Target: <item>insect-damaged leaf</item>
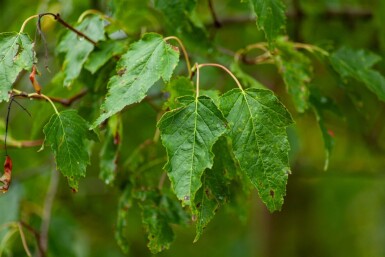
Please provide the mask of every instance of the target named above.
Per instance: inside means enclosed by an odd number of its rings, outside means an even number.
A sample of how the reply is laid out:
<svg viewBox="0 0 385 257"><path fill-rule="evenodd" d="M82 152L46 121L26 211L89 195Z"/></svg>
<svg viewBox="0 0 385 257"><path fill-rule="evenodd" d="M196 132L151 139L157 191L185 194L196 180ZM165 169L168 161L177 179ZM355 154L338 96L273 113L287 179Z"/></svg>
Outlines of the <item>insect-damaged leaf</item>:
<svg viewBox="0 0 385 257"><path fill-rule="evenodd" d="M153 191L149 191L147 192L141 192L143 198L139 203L142 213L142 221L148 235L148 247L153 254L155 254L169 248L175 237L171 224L186 225L188 219L187 215L176 198L172 199L166 194L159 194L159 192Z"/></svg>
<svg viewBox="0 0 385 257"><path fill-rule="evenodd" d="M189 205L194 202L195 194L201 186L201 177L205 169L212 167L214 155L211 150L213 145L226 130L224 118L221 113L210 98L205 96L201 96L196 99L192 97L183 97L178 100L184 105L182 107L166 113L161 119L158 124L161 134L163 144L166 148L168 156L168 161L165 167L171 180L173 188L178 198L185 204Z"/></svg>
<svg viewBox="0 0 385 257"><path fill-rule="evenodd" d="M85 139L95 139L96 135L94 131L88 129L88 124L82 117L77 114L76 110L66 110L57 114L53 114L48 123L44 127L43 131L45 135L45 143L51 146L55 156L57 168L68 180L70 187L77 191L78 187L78 182L81 177L85 177L86 171L86 167L90 162L89 155Z"/></svg>
<svg viewBox="0 0 385 257"><path fill-rule="evenodd" d="M27 34L14 32L14 33L7 32L5 33L0 33L0 102L10 99L8 93L12 88L12 86L20 72L23 70L30 70L32 67L35 60L35 53L33 49L33 44L31 40Z"/></svg>
<svg viewBox="0 0 385 257"><path fill-rule="evenodd" d="M270 45L272 45L277 37L285 27L286 20L285 11L285 7L281 0L249 0L252 6L257 17L257 24L258 28L264 31L266 38Z"/></svg>
<svg viewBox="0 0 385 257"><path fill-rule="evenodd" d="M62 70L63 68L65 75L64 82L64 86L71 86L72 82L78 77L88 57L95 47L92 43L70 31L69 30L60 42L57 48L59 52L65 53L65 57ZM96 16L92 16L85 19L76 28L96 42L100 41L105 39L104 32L104 21L100 17Z"/></svg>
<svg viewBox="0 0 385 257"><path fill-rule="evenodd" d="M231 172L236 172L233 170L227 170L231 165L231 155L229 152L229 148L225 137L221 137L215 144L213 147L213 152L215 153L214 162L212 169L206 169L202 177L202 186L198 191L196 195L194 205L192 205L193 212L196 220L196 235L194 242L198 241L203 232L203 230L214 217L216 212L220 206L226 202L229 196L228 183L226 173Z"/></svg>
<svg viewBox="0 0 385 257"><path fill-rule="evenodd" d="M330 60L333 67L343 78L353 78L365 84L367 88L377 95L380 100L385 101L385 78L377 71L371 68L375 64L381 60L381 57L373 53L362 50L357 51L347 47L343 47L335 52L330 56Z"/></svg>
<svg viewBox="0 0 385 257"><path fill-rule="evenodd" d="M234 154L239 163L242 170L247 174L251 181L258 190L259 195L270 211L279 210L283 203L283 198L285 195L287 179L290 171L288 163L288 152L290 148L287 138L286 127L294 122L286 109L278 100L271 91L259 89L248 89L244 91L237 89L233 89L222 96L220 108L224 114L229 124L230 130L229 135L232 140Z"/></svg>
<svg viewBox="0 0 385 257"><path fill-rule="evenodd" d="M179 50L166 43L160 34L150 33L144 35L141 40L131 45L129 51L121 57L117 65L118 75L113 76L108 83L109 90L104 103L101 109L103 112L93 125L95 127L111 116L120 111L126 106L141 101L146 95L151 86L161 78L166 81L170 80L172 73L178 62L179 58Z"/></svg>

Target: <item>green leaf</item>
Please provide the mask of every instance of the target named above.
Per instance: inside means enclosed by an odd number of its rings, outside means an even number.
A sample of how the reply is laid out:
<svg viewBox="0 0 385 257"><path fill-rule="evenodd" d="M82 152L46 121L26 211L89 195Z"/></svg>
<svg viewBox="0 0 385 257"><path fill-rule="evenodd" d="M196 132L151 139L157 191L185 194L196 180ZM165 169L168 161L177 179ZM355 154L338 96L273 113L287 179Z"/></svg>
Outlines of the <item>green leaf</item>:
<svg viewBox="0 0 385 257"><path fill-rule="evenodd" d="M33 49L33 44L31 40L28 35L23 33L21 34L14 32L7 32L3 33L0 33L0 102L4 101L8 101L9 97L8 93L12 88L12 86L20 72L23 70L29 71L32 67L34 62L36 61L35 57L35 53Z"/></svg>
<svg viewBox="0 0 385 257"><path fill-rule="evenodd" d="M328 110L333 112L339 115L341 115L340 111L332 99L328 97L321 95L317 90L313 89L310 96L310 102L312 106L319 126L321 131L324 143L325 153L325 157L324 170L326 171L328 167L330 155L333 149L334 145L333 133L328 129L325 124L324 112Z"/></svg>
<svg viewBox="0 0 385 257"><path fill-rule="evenodd" d="M144 35L141 40L131 45L129 51L121 57L117 65L118 75L113 76L108 83L109 90L104 103L101 108L103 112L93 125L95 127L111 116L120 111L126 106L140 101L145 97L148 90L161 78L165 81L169 81L173 71L177 64L179 59L179 50L166 43L160 34L150 33Z"/></svg>
<svg viewBox="0 0 385 257"><path fill-rule="evenodd" d="M375 94L380 100L385 101L385 78L377 71L371 68L372 66L381 60L381 57L373 53L363 50L354 50L350 48L344 47L331 54L330 59L332 65L335 70L344 78L353 78L365 84L367 88Z"/></svg>
<svg viewBox="0 0 385 257"><path fill-rule="evenodd" d="M203 232L203 230L213 218L220 205L225 203L229 196L228 187L227 189L228 183L226 173L228 173L229 162L231 161L231 156L229 156L228 148L226 138L222 137L213 145L213 151L215 154L213 168L210 170L206 169L202 177L202 187L198 190L193 207L193 211L196 221L196 235L194 242L198 241Z"/></svg>
<svg viewBox="0 0 385 257"><path fill-rule="evenodd" d="M259 89L248 89L244 91L237 89L233 89L222 96L220 108L229 123L230 130L229 135L232 140L234 154L239 163L241 168L248 176L251 181L258 190L259 195L270 211L280 210L285 195L287 179L290 172L288 161L288 153L290 149L286 132L286 127L293 123L291 116L285 108L274 95L271 91Z"/></svg>
<svg viewBox="0 0 385 257"><path fill-rule="evenodd" d="M254 78L241 69L241 68L238 62L232 62L230 66L230 69L235 76L240 80L241 84L247 87L249 87L265 89L266 87L259 82Z"/></svg>
<svg viewBox="0 0 385 257"><path fill-rule="evenodd" d="M285 13L285 7L281 0L250 0L252 6L255 14L257 17L257 25L259 29L264 31L267 40L270 46L274 43L276 38L280 35L281 31L285 29L286 18Z"/></svg>
<svg viewBox="0 0 385 257"><path fill-rule="evenodd" d="M108 126L100 153L100 169L99 178L103 180L107 184L111 184L114 180L116 176L118 158L121 144L121 137L123 133L120 116L117 115L112 117L112 118L108 120Z"/></svg>
<svg viewBox="0 0 385 257"><path fill-rule="evenodd" d="M126 236L128 210L132 205L132 188L130 184L126 185L122 194L119 199L118 205L117 218L115 234L115 240L116 238L118 244L124 253L128 253L129 247L129 242Z"/></svg>
<svg viewBox="0 0 385 257"><path fill-rule="evenodd" d="M171 224L186 224L188 219L185 213L177 200L173 200L166 194L161 195L157 192L153 191L154 192L141 192L144 194L144 198L140 204L142 211L142 222L148 234L148 247L153 254L158 253L169 248L175 237Z"/></svg>
<svg viewBox="0 0 385 257"><path fill-rule="evenodd" d="M111 40L107 41L103 41L98 44L98 48L90 54L86 61L84 65L84 68L91 72L93 74L94 74L113 57L116 56L123 54L126 50L126 45L122 42L120 41Z"/></svg>
<svg viewBox="0 0 385 257"><path fill-rule="evenodd" d="M201 96L195 100L193 97L184 97L179 99L183 106L182 107L166 113L161 119L158 124L161 134L163 144L166 148L168 156L168 161L165 167L171 180L173 188L178 198L185 204L189 205L194 202L195 194L201 186L201 177L205 168L211 168L213 164L213 154L211 150L213 145L226 130L224 118L211 99L205 96Z"/></svg>
<svg viewBox="0 0 385 257"><path fill-rule="evenodd" d="M65 57L62 69L64 70L65 75L64 82L64 86L70 86L73 82L79 75L81 71L91 52L94 50L95 46L84 38L80 37L72 31L68 31L67 33L59 43L57 50L61 53L65 53ZM75 28L80 31L89 37L96 42L100 41L105 39L104 32L104 21L98 16L88 16Z"/></svg>
<svg viewBox="0 0 385 257"><path fill-rule="evenodd" d="M289 93L291 94L297 111L301 113L308 109L309 95L308 83L311 81L312 73L312 65L310 59L305 55L295 49L293 43L283 39L277 41L277 45L276 45L279 50L278 54L274 58L275 62L283 76L283 79Z"/></svg>
<svg viewBox="0 0 385 257"><path fill-rule="evenodd" d="M86 173L86 167L90 162L89 154L87 149L85 139L93 139L97 136L94 131L88 129L88 124L82 117L78 115L76 110L66 110L58 113L53 114L48 123L44 127L43 131L45 135L45 143L51 146L55 156L57 168L68 180L69 186L77 192L78 186L78 182L81 177L85 177Z"/></svg>
<svg viewBox="0 0 385 257"><path fill-rule="evenodd" d="M165 90L167 93L168 98L163 107L165 109L169 108L172 109L179 107L179 102L178 104L177 98L181 97L182 96L193 96L194 94L194 86L192 82L189 78L185 77L177 77L176 79L172 80L166 85Z"/></svg>

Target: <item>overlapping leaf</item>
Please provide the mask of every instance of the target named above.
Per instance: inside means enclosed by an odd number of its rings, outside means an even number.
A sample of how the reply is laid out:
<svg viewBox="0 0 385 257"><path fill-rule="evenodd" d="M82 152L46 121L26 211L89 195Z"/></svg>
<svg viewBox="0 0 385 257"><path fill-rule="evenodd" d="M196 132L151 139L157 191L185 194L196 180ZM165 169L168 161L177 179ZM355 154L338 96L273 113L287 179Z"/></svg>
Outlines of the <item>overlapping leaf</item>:
<svg viewBox="0 0 385 257"><path fill-rule="evenodd" d="M247 174L251 181L257 189L262 200L267 206L270 211L279 210L283 203L283 198L285 195L287 179L290 172L288 161L288 154L290 147L287 138L286 127L292 123L291 117L287 110L278 100L271 91L259 89L248 89L244 91L239 89L235 89L228 92L221 97L221 103L220 108L224 114L229 124L230 130L229 135L232 139L233 149L235 156L239 162L241 169Z"/></svg>
<svg viewBox="0 0 385 257"><path fill-rule="evenodd" d="M196 99L192 97L184 97L179 100L184 106L166 113L161 119L158 124L161 134L163 144L166 148L168 155L168 161L165 167L171 180L173 188L178 198L185 204L189 205L194 202L195 194L201 186L201 177L205 169L212 167L214 155L211 150L213 145L226 130L224 118L211 99L205 96L202 96Z"/></svg>
<svg viewBox="0 0 385 257"><path fill-rule="evenodd" d="M65 75L64 82L64 86L71 86L73 80L78 77L82 69L85 62L87 61L88 57L95 47L93 44L69 30L60 42L57 48L59 52L65 53L65 57L62 70L63 68ZM80 31L96 42L100 41L105 39L104 30L104 21L98 16L90 16L83 20L84 21L75 28Z"/></svg>
<svg viewBox="0 0 385 257"><path fill-rule="evenodd" d="M291 42L283 40L279 40L276 45L279 50L278 54L274 58L277 65L279 69L283 76L284 83L285 83L289 93L291 94L296 108L298 112L304 112L308 107L309 98L309 94L308 83L310 82L312 75L312 67L310 59L307 56L296 50Z"/></svg>
<svg viewBox="0 0 385 257"><path fill-rule="evenodd" d="M114 180L116 176L117 164L119 152L121 144L121 138L123 134L122 131L121 121L119 116L115 116L110 119L109 118L107 131L105 132L105 136L102 148L100 152L100 170L99 177L107 184L111 184Z"/></svg>
<svg viewBox="0 0 385 257"><path fill-rule="evenodd" d="M219 207L226 202L229 192L227 187L228 183L226 173L231 172L235 172L234 170L228 170L229 166L228 163L231 162L231 158L226 139L222 137L214 144L213 151L215 154L213 168L210 170L205 170L202 179L202 186L198 191L195 198L195 202L193 206L193 211L196 221L196 235L194 242L198 240L202 234L203 230L214 217L215 214ZM229 168L233 169L233 167Z"/></svg>
<svg viewBox="0 0 385 257"><path fill-rule="evenodd" d="M257 18L257 24L258 28L264 31L266 39L267 39L270 45L274 42L277 37L285 27L286 20L285 11L285 7L281 0L250 0Z"/></svg>
<svg viewBox="0 0 385 257"><path fill-rule="evenodd" d="M44 127L43 131L45 135L45 143L51 146L55 156L57 168L68 180L70 187L77 191L78 187L78 182L81 177L85 177L86 173L86 167L90 162L89 155L86 144L86 139L95 139L96 135L93 131L88 129L88 123L80 116L79 116L75 110L66 110L52 116L48 122Z"/></svg>
<svg viewBox="0 0 385 257"><path fill-rule="evenodd" d="M175 237L171 224L179 224L181 225L186 224L187 216L178 202L172 199L165 194L161 196L155 192L145 192L144 200L140 204L142 211L142 222L148 234L148 246L151 252L155 254L169 248Z"/></svg>
<svg viewBox="0 0 385 257"><path fill-rule="evenodd" d="M107 41L103 41L98 44L98 48L90 54L86 61L84 65L85 69L89 70L92 74L94 74L105 64L109 61L112 57L120 55L124 53L126 49L125 45L123 42L114 40L111 40Z"/></svg>
<svg viewBox="0 0 385 257"><path fill-rule="evenodd" d="M8 92L12 89L12 86L20 72L23 70L30 70L32 66L35 61L35 53L33 49L33 44L31 40L27 34L21 33L11 33L8 32L4 33L0 33L0 102L9 100L9 96Z"/></svg>
<svg viewBox="0 0 385 257"><path fill-rule="evenodd" d="M166 43L160 35L154 33L144 34L142 39L136 43L132 44L128 52L122 56L117 65L118 75L113 76L110 80L108 84L109 91L102 107L103 112L93 125L95 127L111 116L120 111L126 106L141 101L145 96L150 87L161 78L166 81L170 80L172 73L178 62L179 54L179 50Z"/></svg>
<svg viewBox="0 0 385 257"><path fill-rule="evenodd" d="M367 88L377 95L380 100L385 101L385 78L377 71L372 68L372 66L381 60L381 57L373 53L367 51L361 50L357 51L347 47L343 47L335 52L330 56L330 60L333 67L343 78L353 78L365 84Z"/></svg>

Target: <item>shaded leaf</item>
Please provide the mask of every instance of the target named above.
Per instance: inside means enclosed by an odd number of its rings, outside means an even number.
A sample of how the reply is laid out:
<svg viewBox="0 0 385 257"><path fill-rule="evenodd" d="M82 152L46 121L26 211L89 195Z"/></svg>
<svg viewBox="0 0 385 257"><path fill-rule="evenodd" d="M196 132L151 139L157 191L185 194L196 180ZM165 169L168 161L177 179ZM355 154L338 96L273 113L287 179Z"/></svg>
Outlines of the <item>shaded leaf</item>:
<svg viewBox="0 0 385 257"><path fill-rule="evenodd" d="M231 172L235 172L234 170L230 171L227 170L231 164L229 165L230 160L228 159L229 155L226 138L222 137L214 144L213 151L215 154L212 170L206 169L202 177L202 187L198 190L193 207L193 211L196 221L196 235L194 242L198 240L202 234L204 229L213 218L218 208L227 201L228 196L229 198L228 183L226 173Z"/></svg>
<svg viewBox="0 0 385 257"><path fill-rule="evenodd" d="M110 41L103 41L98 44L98 48L89 55L84 65L84 68L91 72L93 74L97 71L104 65L113 57L116 56L123 54L126 51L126 47L124 43L125 42L113 40L108 40Z"/></svg>
<svg viewBox="0 0 385 257"><path fill-rule="evenodd" d="M176 79L172 80L168 83L167 84L165 88L165 91L167 91L166 95L168 98L163 107L164 109L171 108L169 109L173 109L178 108L179 104L176 99L182 96L193 96L194 94L194 86L192 82L189 78L185 77L177 77Z"/></svg>
<svg viewBox="0 0 385 257"><path fill-rule="evenodd" d="M129 242L126 236L128 210L132 205L132 188L128 183L124 189L124 190L119 199L118 206L117 216L117 220L115 234L115 240L116 238L118 244L124 253L128 253L129 247Z"/></svg>
<svg viewBox="0 0 385 257"><path fill-rule="evenodd" d="M286 109L278 100L271 91L259 89L248 89L244 91L237 89L233 89L222 96L220 108L224 114L229 124L230 130L229 135L232 140L234 154L239 163L242 170L247 174L254 186L258 189L259 195L270 211L279 210L283 203L283 198L285 195L287 179L290 172L288 161L288 153L290 149L285 128L293 122L290 115Z"/></svg>
<svg viewBox="0 0 385 257"><path fill-rule="evenodd" d="M217 140L226 130L224 118L211 99L205 96L200 96L199 98L187 97L180 98L179 100L184 106L166 113L161 119L158 124L161 134L163 144L166 148L168 156L168 161L165 167L171 180L173 188L178 198L188 205L192 202L194 202L195 194L201 186L201 177L205 169L212 167L214 155L211 150L213 145Z"/></svg>
<svg viewBox="0 0 385 257"><path fill-rule="evenodd" d="M330 59L332 65L335 70L344 78L353 78L365 84L369 90L376 94L380 100L385 101L385 78L376 70L372 69L372 66L381 60L381 57L373 53L363 50L354 50L348 47L344 47L331 54Z"/></svg>
<svg viewBox="0 0 385 257"><path fill-rule="evenodd" d="M319 126L321 131L324 143L325 151L325 157L324 170L327 170L329 163L329 158L334 146L334 140L332 132L326 127L324 119L324 112L328 110L340 115L341 113L332 99L328 97L320 95L320 93L313 89L310 96L310 102L312 106Z"/></svg>
<svg viewBox="0 0 385 257"><path fill-rule="evenodd" d="M123 134L120 116L115 116L108 120L108 125L103 144L102 148L100 152L100 169L99 178L103 180L107 184L111 184L114 180L116 176L117 164L121 143L121 138Z"/></svg>
<svg viewBox="0 0 385 257"><path fill-rule="evenodd" d="M254 78L241 69L240 65L236 62L232 62L230 66L230 69L235 76L240 80L241 84L245 86L245 87L249 87L265 89L266 87Z"/></svg>
<svg viewBox="0 0 385 257"><path fill-rule="evenodd" d="M12 88L13 84L22 70L30 70L32 67L34 62L36 62L35 55L33 48L33 44L31 40L28 35L23 33L9 32L0 33L0 102L4 101L8 101L9 97L8 93Z"/></svg>
<svg viewBox="0 0 385 257"><path fill-rule="evenodd" d="M169 248L175 237L171 224L186 224L187 220L187 216L177 201L172 199L165 194L161 195L157 192L146 192L143 201L139 203L142 210L142 218L143 224L148 234L148 247L153 254L160 252Z"/></svg>
<svg viewBox="0 0 385 257"><path fill-rule="evenodd" d="M64 86L70 86L73 82L79 75L81 71L91 52L94 50L95 46L91 43L84 39L78 36L72 31L68 31L67 33L59 43L57 47L57 50L62 53L65 53L65 57L64 62L62 68L65 74L64 82ZM89 16L83 20L80 24L76 26L76 29L80 31L89 37L93 40L97 42L105 39L104 32L104 21L98 16Z"/></svg>
<svg viewBox="0 0 385 257"><path fill-rule="evenodd" d="M309 94L308 84L311 80L312 74L312 65L310 60L307 56L300 52L295 49L293 43L283 39L278 41L277 42L277 47L279 50L278 54L274 58L275 62L278 67L280 72L282 73L283 79L288 91L292 96L293 101L297 111L301 113L305 111L308 107L309 98Z"/></svg>
<svg viewBox="0 0 385 257"><path fill-rule="evenodd" d="M252 6L255 14L257 17L257 25L259 29L264 31L266 38L270 45L272 45L277 37L281 32L281 31L285 29L286 18L285 13L285 7L281 0L250 0Z"/></svg>
<svg viewBox="0 0 385 257"><path fill-rule="evenodd" d="M113 76L109 81L108 86L109 90L104 103L101 109L103 112L92 126L95 127L111 116L120 111L126 106L141 101L145 96L150 87L161 78L165 81L169 81L171 77L172 73L178 62L179 54L179 50L166 43L160 34L150 33L144 35L141 40L131 45L129 51L121 57L117 65L118 75Z"/></svg>
<svg viewBox="0 0 385 257"><path fill-rule="evenodd" d="M82 117L78 115L76 110L65 110L56 115L56 113L52 115L49 121L44 127L43 131L45 135L45 143L51 146L55 156L57 168L67 178L70 187L77 191L78 187L78 182L81 177L85 177L86 173L86 167L90 162L89 154L87 149L85 140L88 139L93 140L97 137L94 131L88 129L88 124Z"/></svg>

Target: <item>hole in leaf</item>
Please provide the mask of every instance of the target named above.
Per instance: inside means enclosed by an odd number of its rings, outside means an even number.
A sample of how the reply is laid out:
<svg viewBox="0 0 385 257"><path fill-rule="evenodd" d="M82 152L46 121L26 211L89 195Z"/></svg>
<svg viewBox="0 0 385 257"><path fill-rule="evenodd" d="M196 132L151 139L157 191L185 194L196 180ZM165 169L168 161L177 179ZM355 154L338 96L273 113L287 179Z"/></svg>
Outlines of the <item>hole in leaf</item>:
<svg viewBox="0 0 385 257"><path fill-rule="evenodd" d="M273 190L270 190L270 195L273 199L275 194Z"/></svg>

